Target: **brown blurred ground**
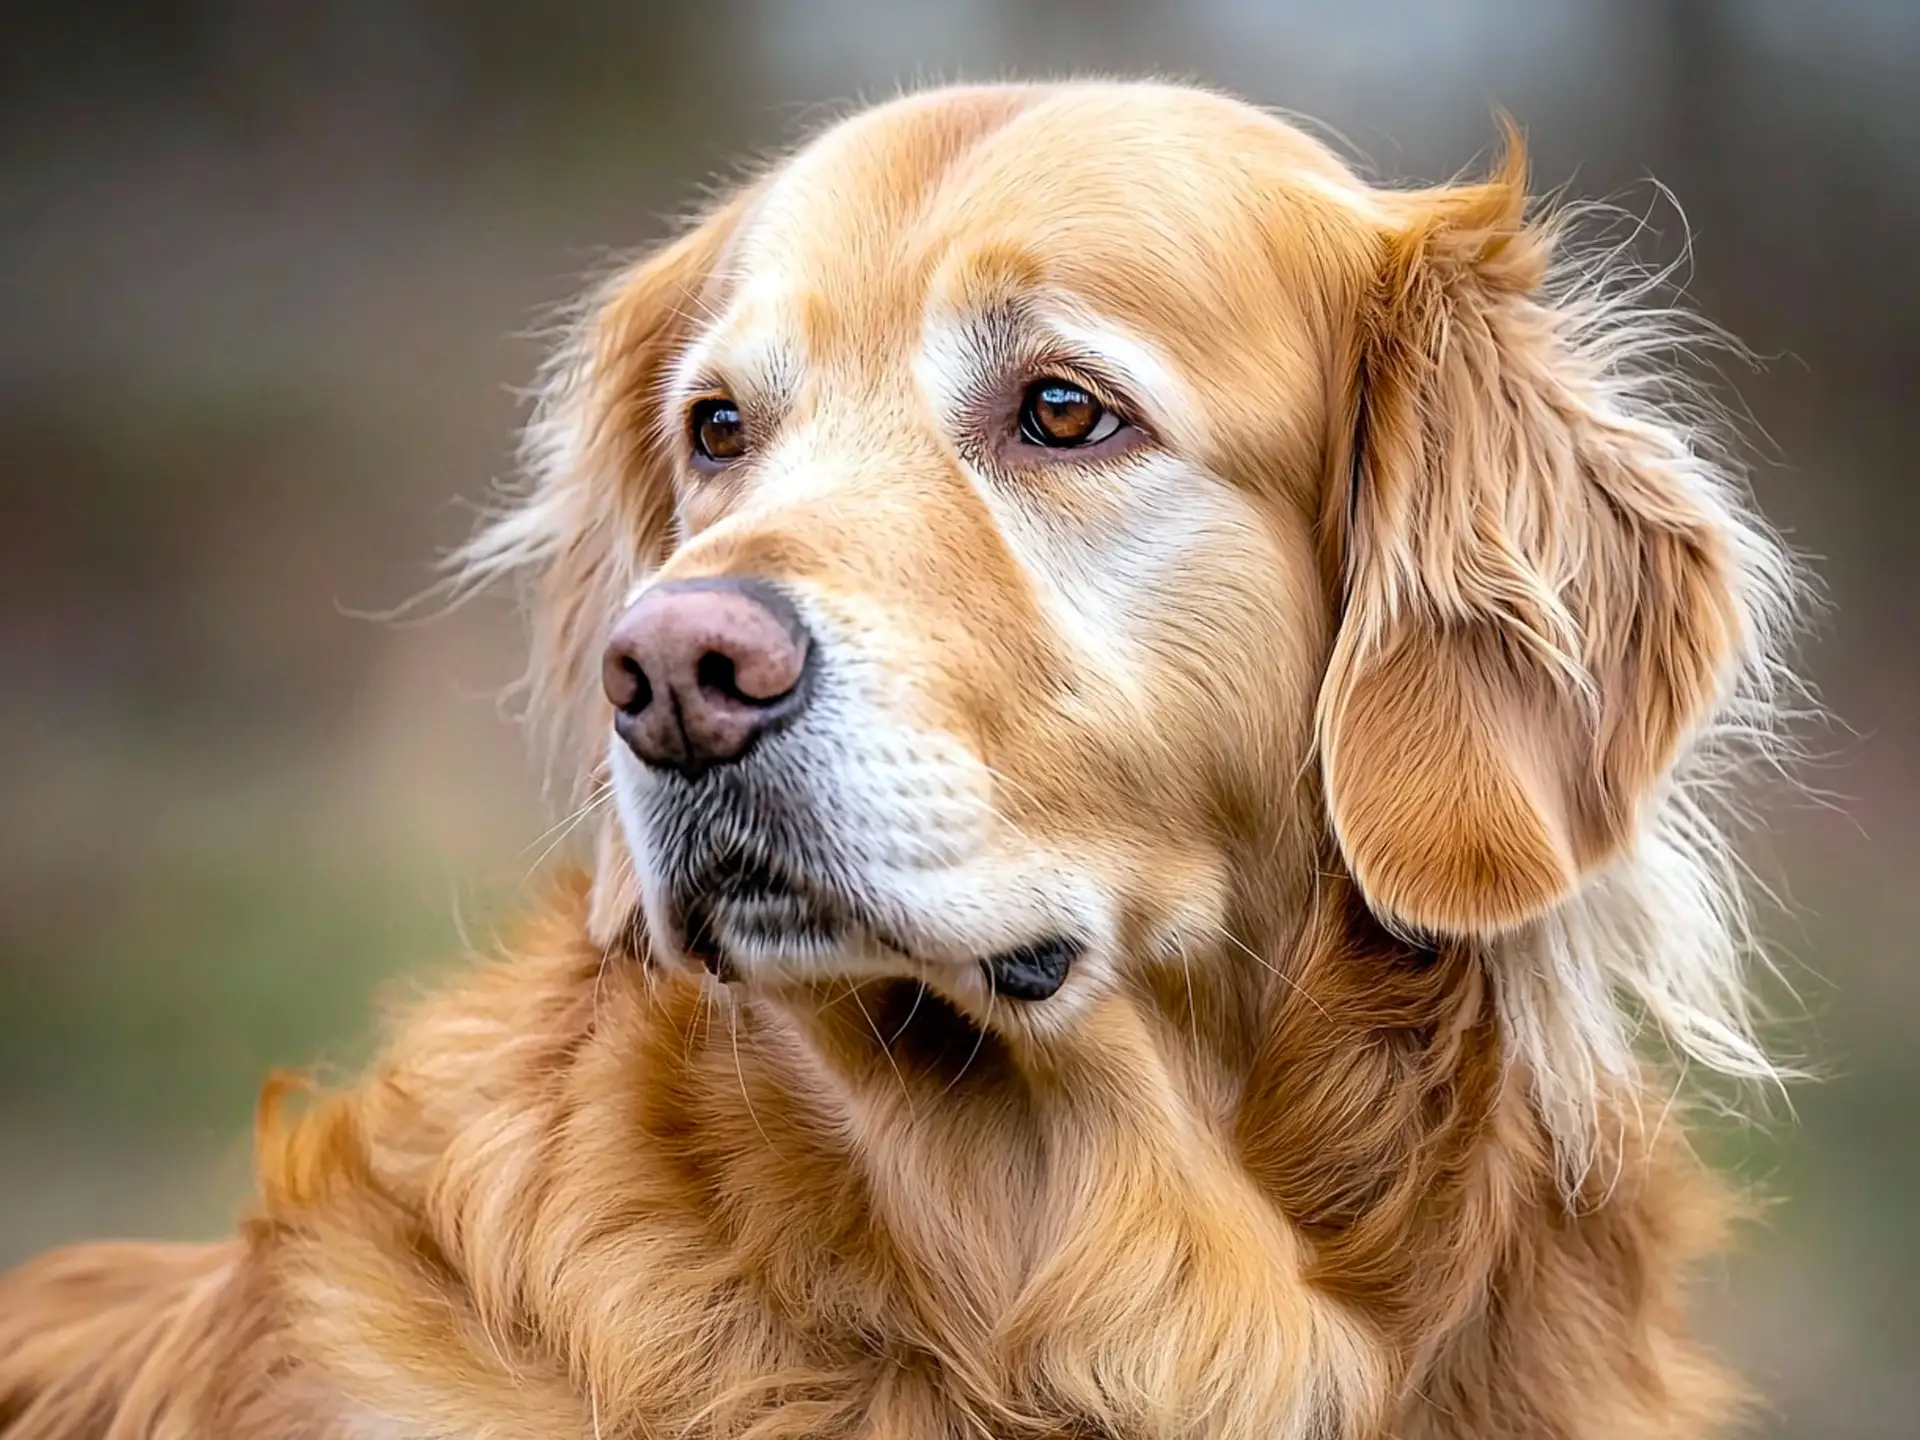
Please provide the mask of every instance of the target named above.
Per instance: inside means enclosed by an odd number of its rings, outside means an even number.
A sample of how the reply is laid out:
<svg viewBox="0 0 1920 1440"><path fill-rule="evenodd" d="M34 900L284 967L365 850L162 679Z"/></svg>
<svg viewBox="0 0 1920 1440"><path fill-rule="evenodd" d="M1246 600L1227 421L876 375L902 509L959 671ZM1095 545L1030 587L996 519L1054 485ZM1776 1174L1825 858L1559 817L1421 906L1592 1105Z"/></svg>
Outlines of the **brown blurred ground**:
<svg viewBox="0 0 1920 1440"><path fill-rule="evenodd" d="M1798 1118L1716 1141L1785 1203L1713 1290L1713 1322L1778 1404L1773 1433L1820 1440L1913 1435L1920 1410L1920 1232L1908 1197L1920 1186L1920 971L1905 939L1920 920L1920 764L1915 452L1920 433L1920 6L1864 0L1653 0L1313 6L1226 0L896 5L867 0L711 0L695 7L446 3L182 4L10 7L0 57L0 1033L0 1264L51 1242L109 1230L193 1234L221 1226L244 1190L243 1121L264 1066L354 1060L365 1045L377 986L453 956L460 922L481 930L528 885L549 826L515 736L489 698L516 664L512 616L485 603L423 628L382 628L343 615L409 597L506 457L534 347L518 337L608 247L643 243L727 160L793 135L834 104L919 78L1119 69L1193 75L1333 122L1389 176L1444 177L1486 149L1496 101L1528 124L1542 181L1648 208L1650 173L1674 186L1695 230L1694 301L1770 361L1740 387L1779 459L1756 477L1764 506L1819 560L1833 610L1807 661L1846 730L1814 737L1829 756L1810 776L1839 801L1775 808L1760 844L1762 871L1787 881L1794 914L1776 925L1810 1014L1788 1036L1835 1078L1797 1093ZM1681 227L1657 205L1652 256L1676 254Z"/></svg>

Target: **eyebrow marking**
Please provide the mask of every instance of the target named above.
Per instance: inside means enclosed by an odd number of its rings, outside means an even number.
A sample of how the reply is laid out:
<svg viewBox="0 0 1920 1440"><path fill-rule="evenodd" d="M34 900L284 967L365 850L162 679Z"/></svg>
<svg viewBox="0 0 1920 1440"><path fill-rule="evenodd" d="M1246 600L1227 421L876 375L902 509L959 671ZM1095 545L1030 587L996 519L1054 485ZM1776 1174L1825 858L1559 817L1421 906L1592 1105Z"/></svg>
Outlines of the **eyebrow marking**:
<svg viewBox="0 0 1920 1440"><path fill-rule="evenodd" d="M667 371L662 388L664 411L682 411L696 400L724 393L766 411L786 411L800 388L804 361L800 337L778 308L762 299L751 306L731 305L679 350Z"/></svg>
<svg viewBox="0 0 1920 1440"><path fill-rule="evenodd" d="M1036 304L1033 314L1040 327L1065 347L1082 351L1108 369L1136 400L1154 413L1149 418L1172 438L1193 449L1203 449L1206 438L1202 412L1185 381L1155 346L1130 330L1083 307L1052 299Z"/></svg>
<svg viewBox="0 0 1920 1440"><path fill-rule="evenodd" d="M913 366L924 390L942 413L949 413L969 396L998 386L1014 368L1044 371L1049 363L1088 372L1085 378L1123 392L1117 399L1138 409L1135 417L1171 441L1200 450L1208 437L1203 412L1187 383L1155 344L1070 297L1042 292L979 307L949 307L934 300L923 320L921 345Z"/></svg>

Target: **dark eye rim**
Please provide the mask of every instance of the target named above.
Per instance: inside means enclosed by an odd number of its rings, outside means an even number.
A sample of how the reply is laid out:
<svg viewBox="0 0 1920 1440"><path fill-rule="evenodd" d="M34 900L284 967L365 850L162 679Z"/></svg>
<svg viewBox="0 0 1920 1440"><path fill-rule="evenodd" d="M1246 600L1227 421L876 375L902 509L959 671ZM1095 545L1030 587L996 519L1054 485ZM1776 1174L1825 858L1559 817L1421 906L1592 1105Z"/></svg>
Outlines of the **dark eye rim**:
<svg viewBox="0 0 1920 1440"><path fill-rule="evenodd" d="M736 462L745 456L749 448L745 433L744 420L738 402L729 395L709 395L696 400L689 406L687 414L687 438L695 463L708 468L722 467ZM733 429L739 438L739 448L728 454L716 454L709 446L703 432L715 417L722 412L731 412Z"/></svg>
<svg viewBox="0 0 1920 1440"><path fill-rule="evenodd" d="M1126 413L1106 400L1098 389L1068 374L1051 372L1039 375L1024 385L1020 391L1015 414L1015 425L1020 442L1027 447L1051 451L1091 450L1105 445L1117 436L1124 436L1134 428ZM1065 439L1050 434L1036 420L1034 407L1041 393L1050 388L1066 388L1085 396L1094 406L1095 414L1088 436ZM1097 433L1109 419L1115 423L1103 434Z"/></svg>

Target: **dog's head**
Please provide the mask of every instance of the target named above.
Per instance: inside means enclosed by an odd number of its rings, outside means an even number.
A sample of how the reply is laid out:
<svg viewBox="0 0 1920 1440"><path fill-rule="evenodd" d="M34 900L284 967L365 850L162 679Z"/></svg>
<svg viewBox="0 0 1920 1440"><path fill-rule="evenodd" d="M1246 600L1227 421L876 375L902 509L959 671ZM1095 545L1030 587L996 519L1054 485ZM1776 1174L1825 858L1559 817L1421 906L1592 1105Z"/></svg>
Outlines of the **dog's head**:
<svg viewBox="0 0 1920 1440"><path fill-rule="evenodd" d="M1518 147L1489 182L1413 192L1370 187L1312 137L1237 102L1179 87L1106 84L945 90L900 100L837 126L596 295L550 370L532 436L530 492L469 550L474 569L536 572L535 710L561 727L569 765L609 784L620 820L601 846L594 921L608 943L643 923L655 957L766 990L807 991L877 974L916 979L984 1027L1044 1041L1100 996L1172 975L1257 970L1299 919L1319 869L1344 865L1376 918L1398 932L1485 945L1537 930L1651 833L1677 759L1763 649L1780 567L1681 427L1665 422L1607 308L1551 289L1549 230L1528 222ZM1723 977L1681 977L1667 1018L1726 997Z"/></svg>

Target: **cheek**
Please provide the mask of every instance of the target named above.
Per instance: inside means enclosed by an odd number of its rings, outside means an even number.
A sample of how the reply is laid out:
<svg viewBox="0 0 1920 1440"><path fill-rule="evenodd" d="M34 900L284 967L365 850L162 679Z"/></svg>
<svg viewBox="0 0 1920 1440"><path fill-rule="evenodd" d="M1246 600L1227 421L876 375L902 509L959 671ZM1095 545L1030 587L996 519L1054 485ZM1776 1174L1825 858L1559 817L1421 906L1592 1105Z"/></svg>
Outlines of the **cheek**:
<svg viewBox="0 0 1920 1440"><path fill-rule="evenodd" d="M1140 642L1151 657L1152 712L1146 719L1171 785L1237 811L1265 797L1276 812L1309 757L1316 693L1329 633L1307 536L1265 526L1249 506L1235 499L1232 514L1200 529L1183 555L1178 580L1150 597Z"/></svg>
<svg viewBox="0 0 1920 1440"><path fill-rule="evenodd" d="M1213 476L1166 464L1112 480L1102 506L1083 506L1073 523L1022 515L1006 527L1042 599L1046 620L1076 676L1066 708L1050 707L1022 766L1054 792L1071 787L1065 812L1099 816L1102 826L1163 848L1170 840L1208 844L1224 811L1239 814L1261 795L1274 798L1251 808L1276 813L1307 758L1314 698L1328 631L1310 539L1302 525L1282 526Z"/></svg>

